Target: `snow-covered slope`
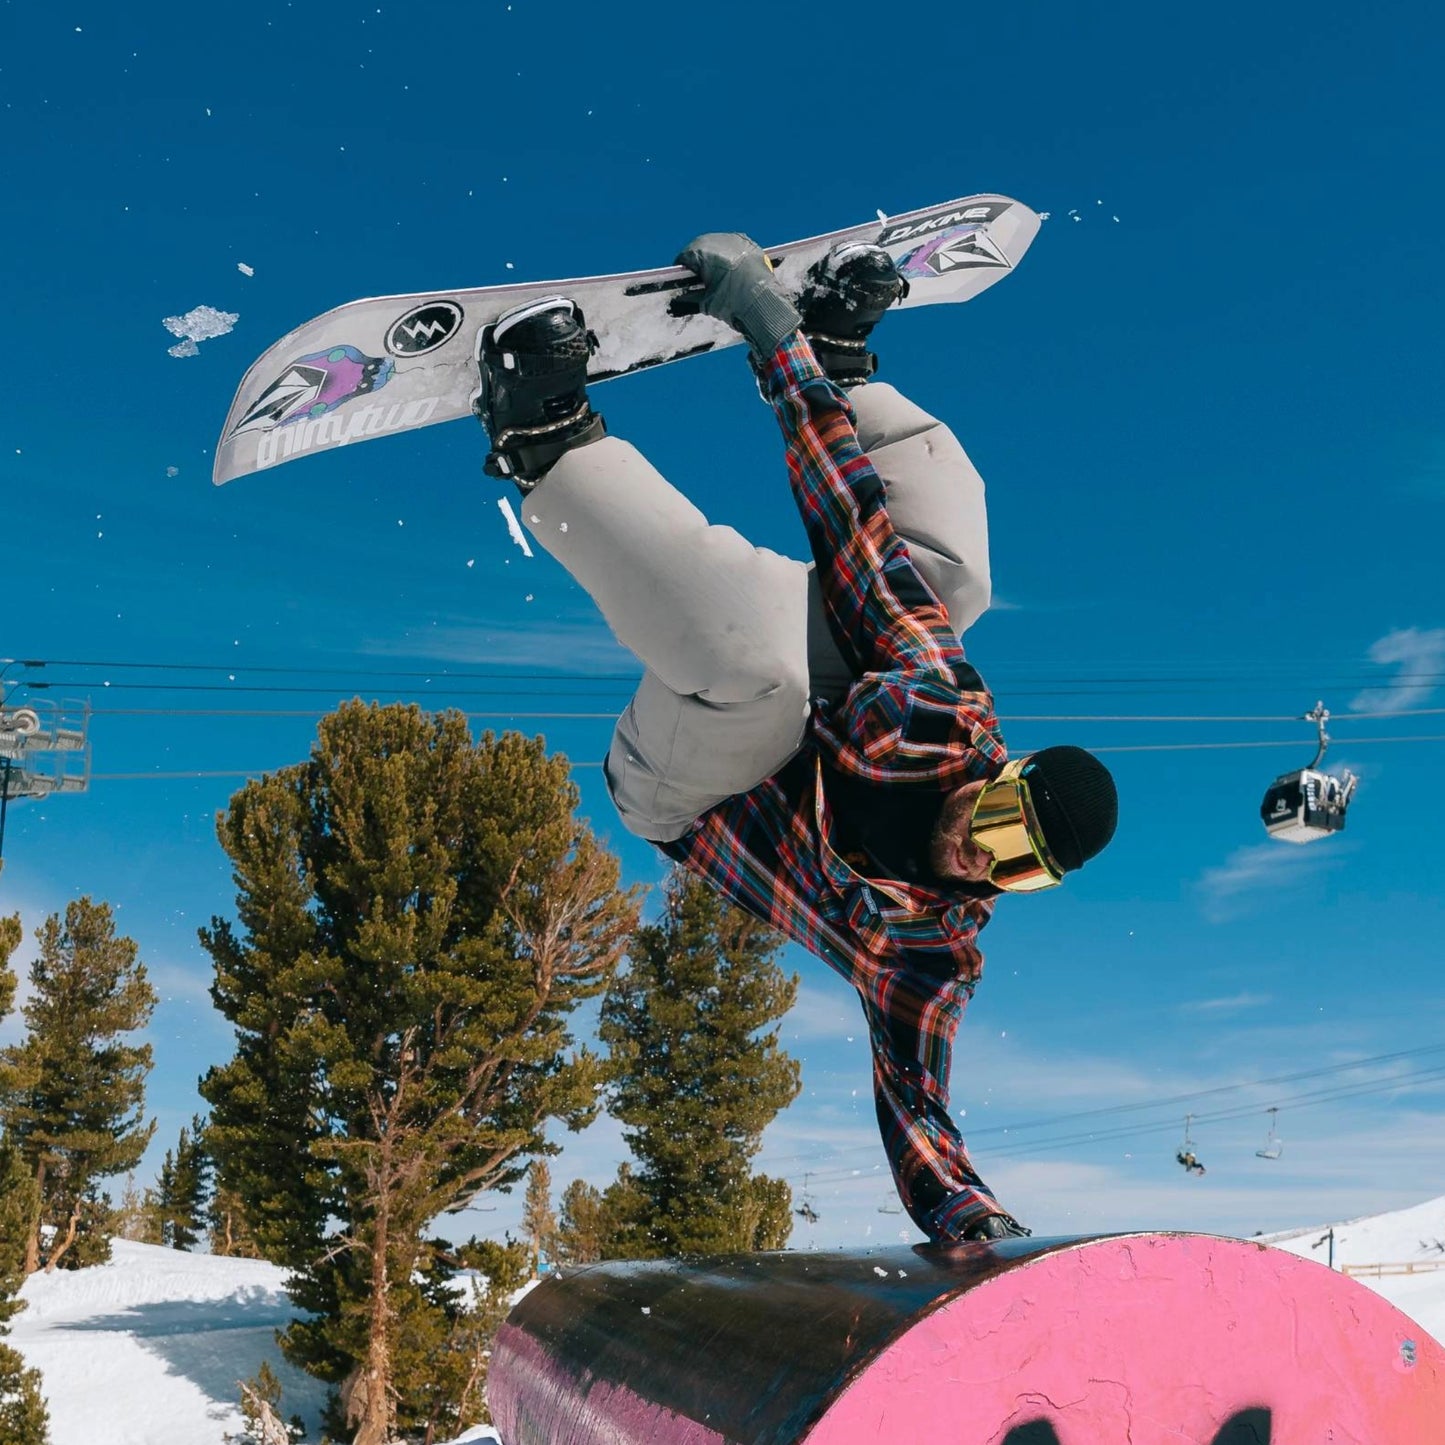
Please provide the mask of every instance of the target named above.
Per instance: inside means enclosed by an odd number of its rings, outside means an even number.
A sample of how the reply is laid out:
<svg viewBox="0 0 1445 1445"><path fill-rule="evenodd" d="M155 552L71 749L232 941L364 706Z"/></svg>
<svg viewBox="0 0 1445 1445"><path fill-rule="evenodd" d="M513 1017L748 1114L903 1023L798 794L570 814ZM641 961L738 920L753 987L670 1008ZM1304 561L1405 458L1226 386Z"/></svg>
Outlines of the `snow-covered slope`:
<svg viewBox="0 0 1445 1445"><path fill-rule="evenodd" d="M190 1254L117 1240L112 1263L84 1270L30 1278L22 1292L30 1307L15 1319L13 1342L31 1364L41 1369L51 1412L53 1445L220 1445L225 1435L240 1428L237 1381L254 1374L264 1358L283 1380L283 1413L301 1415L317 1439L316 1420L325 1390L281 1361L273 1333L289 1319L290 1305L281 1287L284 1272L268 1264ZM1261 1241L1324 1263L1328 1255L1327 1231L1334 1229L1335 1265L1431 1263L1445 1259L1445 1197L1394 1213L1261 1237ZM1445 1272L1444 1268L1407 1275L1359 1276L1359 1282L1387 1298L1437 1339L1445 1340ZM461 1437L468 1442L496 1441L493 1432L480 1428Z"/></svg>
<svg viewBox="0 0 1445 1445"><path fill-rule="evenodd" d="M1445 1195L1409 1208L1380 1215L1260 1237L1264 1243L1325 1264L1329 1258L1332 1229L1334 1268L1382 1265L1414 1265L1416 1273L1355 1274L1356 1279L1396 1305L1436 1339L1445 1342Z"/></svg>
<svg viewBox="0 0 1445 1445"><path fill-rule="evenodd" d="M21 1292L29 1307L14 1320L12 1344L42 1373L51 1416L53 1445L219 1445L226 1433L241 1429L238 1381L255 1374L265 1359L283 1382L283 1414L300 1413L316 1439L316 1415L325 1398L324 1388L282 1361L273 1333L290 1319L293 1309L281 1287L284 1271L265 1263L181 1252L117 1239L110 1264L31 1277Z"/></svg>
<svg viewBox="0 0 1445 1445"><path fill-rule="evenodd" d="M11 1343L42 1373L51 1419L52 1445L222 1445L225 1435L242 1429L238 1381L253 1376L266 1360L282 1382L282 1414L302 1416L314 1441L327 1388L285 1363L275 1342L275 1331L291 1319L292 1307L282 1288L285 1271L267 1263L188 1253L116 1239L109 1264L71 1272L32 1276L21 1291L28 1307L15 1319ZM495 1433L482 1427L461 1437L466 1443L496 1441Z"/></svg>

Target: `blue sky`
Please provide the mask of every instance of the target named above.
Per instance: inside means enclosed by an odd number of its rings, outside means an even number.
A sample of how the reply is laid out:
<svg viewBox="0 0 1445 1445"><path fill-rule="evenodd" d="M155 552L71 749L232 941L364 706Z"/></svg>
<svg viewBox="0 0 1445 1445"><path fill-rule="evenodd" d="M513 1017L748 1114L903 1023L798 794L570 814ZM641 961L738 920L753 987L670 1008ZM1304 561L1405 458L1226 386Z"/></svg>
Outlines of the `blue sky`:
<svg viewBox="0 0 1445 1445"><path fill-rule="evenodd" d="M0 163L9 359L0 429L2 656L49 662L8 670L9 701L89 698L94 778L88 794L11 807L0 906L33 926L80 892L111 901L161 988L151 1100L162 1124L147 1172L196 1106L195 1078L229 1051L195 929L234 903L213 820L243 776L304 757L319 714L350 695L466 708L481 726L539 731L577 762L585 809L639 882L661 877L656 857L614 823L596 766L609 734L605 718L526 719L525 712L615 713L636 671L561 569L510 544L476 430L464 422L318 456L213 490L209 452L245 367L307 317L356 297L653 267L701 229L744 229L766 245L977 192L1003 191L1050 215L1019 273L970 304L900 314L876 334L885 377L951 423L988 482L997 606L966 639L1019 751L1064 740L1113 752L1123 820L1110 852L1054 895L1004 903L987 934L988 972L961 1031L953 1088L980 1167L1007 1205L1042 1232L1166 1226L1247 1232L1398 1207L1444 1191L1442 1053L1356 1064L1442 1040L1440 822L1428 778L1441 766L1445 670L1445 427L1440 412L1441 18L1417 8L1072 6L932 7L905 15L856 4L722 12L633 4L256 4L243 13L170 3L25 5L0 3ZM736 350L609 384L596 405L712 516L779 550L801 550L768 417ZM805 1095L770 1130L762 1162L812 1193L819 1245L895 1235L855 1002L820 965L790 950L804 988L784 1033L804 1065ZM1320 698L1339 716L1329 759L1363 776L1345 836L1304 850L1268 842L1255 810L1273 775L1310 759L1312 728L1287 721ZM161 320L204 304L240 315L234 331L177 360ZM553 1178L609 1178L621 1153L607 1121L567 1144ZM1193 1130L1209 1175L1188 1179L1171 1161L1187 1111L1242 1113ZM514 1223L519 1200L501 1198L460 1224L486 1232ZM1274 1104L1287 1148L1277 1162L1256 1159ZM1149 1107L1035 1130L1029 1122L1123 1105ZM1202 1091L1324 1069L1317 1077L1195 1097Z"/></svg>

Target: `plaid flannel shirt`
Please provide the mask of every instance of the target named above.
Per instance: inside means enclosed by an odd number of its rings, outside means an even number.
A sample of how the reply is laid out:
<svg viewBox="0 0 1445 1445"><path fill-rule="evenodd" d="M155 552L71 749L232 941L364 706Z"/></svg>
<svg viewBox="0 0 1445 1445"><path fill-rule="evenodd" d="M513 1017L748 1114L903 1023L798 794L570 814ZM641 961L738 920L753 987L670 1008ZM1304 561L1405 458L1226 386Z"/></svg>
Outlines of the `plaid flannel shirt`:
<svg viewBox="0 0 1445 1445"><path fill-rule="evenodd" d="M859 443L846 394L827 380L802 333L793 333L759 371L783 430L790 483L806 528L833 633L857 680L840 704L814 701L805 746L777 775L713 808L665 851L734 902L816 955L855 987L869 1026L878 1122L899 1194L909 1214L932 1240L949 1240L1000 1208L972 1167L961 1134L947 1111L952 1041L983 964L976 936L991 914L993 898L960 897L928 886L864 876L833 850L825 765L871 783L945 793L998 774L1007 759L990 693L966 659L944 609L918 573L888 517L883 484Z"/></svg>

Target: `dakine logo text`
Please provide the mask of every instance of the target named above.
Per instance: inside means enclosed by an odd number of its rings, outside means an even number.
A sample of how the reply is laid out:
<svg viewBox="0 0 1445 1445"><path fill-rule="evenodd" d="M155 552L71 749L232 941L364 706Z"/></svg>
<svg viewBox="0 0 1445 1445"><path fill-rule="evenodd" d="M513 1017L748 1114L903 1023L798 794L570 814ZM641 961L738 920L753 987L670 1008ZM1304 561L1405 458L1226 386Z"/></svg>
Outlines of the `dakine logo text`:
<svg viewBox="0 0 1445 1445"><path fill-rule="evenodd" d="M905 240L928 235L945 228L969 224L987 224L1009 207L1007 202L975 204L962 208L943 211L914 222L886 226L877 244L886 246Z"/></svg>

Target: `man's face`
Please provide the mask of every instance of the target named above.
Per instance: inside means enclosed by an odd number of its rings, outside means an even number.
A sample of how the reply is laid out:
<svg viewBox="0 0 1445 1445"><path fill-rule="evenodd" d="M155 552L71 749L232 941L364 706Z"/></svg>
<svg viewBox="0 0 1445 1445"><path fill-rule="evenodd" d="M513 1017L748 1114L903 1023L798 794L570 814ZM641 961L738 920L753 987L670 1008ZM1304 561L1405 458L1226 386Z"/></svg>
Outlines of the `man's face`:
<svg viewBox="0 0 1445 1445"><path fill-rule="evenodd" d="M966 785L948 796L942 810L931 847L930 858L931 867L937 876L954 881L974 883L986 882L993 855L973 841L970 828L975 802L988 783L984 780Z"/></svg>

